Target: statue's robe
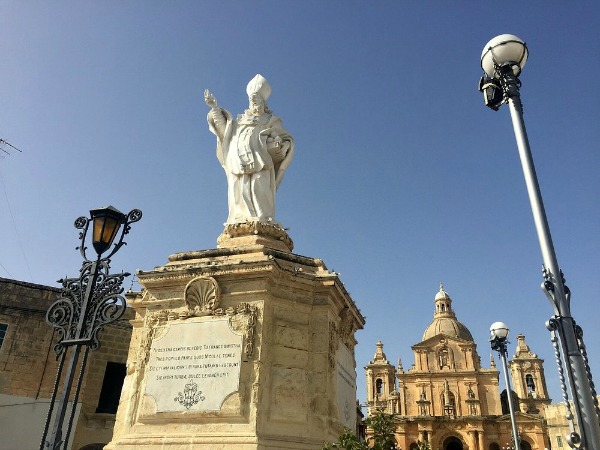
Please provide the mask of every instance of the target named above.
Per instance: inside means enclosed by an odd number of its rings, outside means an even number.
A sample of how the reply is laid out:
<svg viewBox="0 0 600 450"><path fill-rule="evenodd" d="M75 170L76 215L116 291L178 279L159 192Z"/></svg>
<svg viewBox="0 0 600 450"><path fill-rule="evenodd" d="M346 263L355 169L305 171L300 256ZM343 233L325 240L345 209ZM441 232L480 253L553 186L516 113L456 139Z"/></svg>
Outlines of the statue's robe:
<svg viewBox="0 0 600 450"><path fill-rule="evenodd" d="M225 131L221 140L212 115L209 111L207 120L211 131L217 136L217 157L227 175L229 212L227 224L257 220L263 222L273 222L275 213L275 196L278 174L287 168L293 155L294 140L283 127L281 119L268 113L257 116L243 114L234 120L228 111L221 109L226 121ZM277 136L291 144L284 159L279 162L274 162L267 149L267 140L269 136Z"/></svg>

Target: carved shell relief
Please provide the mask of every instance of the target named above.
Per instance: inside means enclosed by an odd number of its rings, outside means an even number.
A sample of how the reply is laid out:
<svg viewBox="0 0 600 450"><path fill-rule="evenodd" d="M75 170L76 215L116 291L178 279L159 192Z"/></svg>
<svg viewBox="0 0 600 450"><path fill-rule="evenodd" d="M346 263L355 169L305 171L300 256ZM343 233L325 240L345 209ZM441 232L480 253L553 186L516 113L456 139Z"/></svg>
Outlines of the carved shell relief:
<svg viewBox="0 0 600 450"><path fill-rule="evenodd" d="M220 293L218 285L215 279L211 277L201 277L193 278L187 285L184 292L185 302L187 306L189 314L193 316L197 316L212 315L216 313L220 303Z"/></svg>

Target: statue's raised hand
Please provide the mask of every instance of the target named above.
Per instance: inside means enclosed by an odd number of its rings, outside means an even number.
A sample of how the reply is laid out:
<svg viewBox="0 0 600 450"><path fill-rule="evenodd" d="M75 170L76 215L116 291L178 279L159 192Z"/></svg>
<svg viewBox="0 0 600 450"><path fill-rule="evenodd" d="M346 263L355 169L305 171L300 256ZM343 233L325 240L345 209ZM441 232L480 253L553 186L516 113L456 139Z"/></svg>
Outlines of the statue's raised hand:
<svg viewBox="0 0 600 450"><path fill-rule="evenodd" d="M204 94L204 98L206 105L210 107L211 108L218 108L217 100L216 99L213 95L208 89L205 89Z"/></svg>

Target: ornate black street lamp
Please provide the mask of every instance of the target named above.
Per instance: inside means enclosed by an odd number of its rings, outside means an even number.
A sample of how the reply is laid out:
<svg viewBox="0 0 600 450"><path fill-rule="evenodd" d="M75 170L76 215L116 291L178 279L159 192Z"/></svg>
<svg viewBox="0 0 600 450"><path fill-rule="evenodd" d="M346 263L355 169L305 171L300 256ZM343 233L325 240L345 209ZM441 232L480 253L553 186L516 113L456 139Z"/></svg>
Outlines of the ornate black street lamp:
<svg viewBox="0 0 600 450"><path fill-rule="evenodd" d="M491 334L490 338L491 348L499 353L502 363L506 388L509 410L513 435L514 449L516 450L520 450L520 444L514 407L512 399L512 390L510 380L508 373L507 354L507 339L509 332L507 325L502 322L496 322L491 325L490 330Z"/></svg>
<svg viewBox="0 0 600 450"><path fill-rule="evenodd" d="M91 219L81 216L75 222L75 227L81 230L79 237L81 242L78 248L84 260L78 278L66 278L58 281L63 285L58 300L51 305L46 315L46 321L57 330L59 340L54 349L59 359L58 369L41 443L40 450L47 449L58 450L62 447L66 450L68 443L89 351L100 347L98 336L103 327L119 319L126 310L126 301L122 294L122 282L130 273L109 274L110 258L125 244L124 236L129 233L132 223L139 221L143 213L136 208L126 215L111 206L90 211L92 224L92 243L97 255L95 261L87 258L85 240ZM63 427L76 370L79 362L82 347L85 347L77 381L66 433L63 437ZM50 437L46 440L65 363L65 359L70 347L71 353ZM112 246L121 226L122 230L119 240L107 256L101 256Z"/></svg>
<svg viewBox="0 0 600 450"><path fill-rule="evenodd" d="M521 162L543 259L543 279L542 287L555 312L546 325L550 332L558 367L563 397L567 410L570 433L567 439L570 447L582 450L600 450L600 412L583 339L583 330L575 323L570 310L570 291L565 284L563 274L559 267L550 232L526 132L520 95L521 84L519 77L528 57L528 49L524 42L514 35L505 34L496 37L487 43L482 52L481 65L485 75L480 79L479 89L484 95L485 105L496 111L502 104L508 103ZM580 432L576 431L574 418L573 409ZM570 397L567 391L567 385L571 393Z"/></svg>

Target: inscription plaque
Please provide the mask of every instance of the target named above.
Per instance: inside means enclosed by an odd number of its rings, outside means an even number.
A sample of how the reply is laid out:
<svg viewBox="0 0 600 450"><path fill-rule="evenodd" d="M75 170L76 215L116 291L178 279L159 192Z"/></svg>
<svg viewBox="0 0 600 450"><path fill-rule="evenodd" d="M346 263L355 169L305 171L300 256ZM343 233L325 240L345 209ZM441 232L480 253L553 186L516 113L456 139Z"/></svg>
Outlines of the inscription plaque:
<svg viewBox="0 0 600 450"><path fill-rule="evenodd" d="M145 394L153 397L157 406L157 412L184 411L190 410L199 411L218 411L226 397L239 390L240 371L242 350L242 335L235 333L231 328L228 319L169 324L165 334L153 340L148 361Z"/></svg>

